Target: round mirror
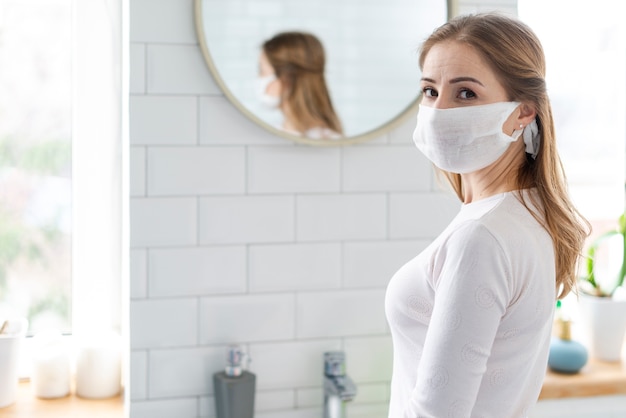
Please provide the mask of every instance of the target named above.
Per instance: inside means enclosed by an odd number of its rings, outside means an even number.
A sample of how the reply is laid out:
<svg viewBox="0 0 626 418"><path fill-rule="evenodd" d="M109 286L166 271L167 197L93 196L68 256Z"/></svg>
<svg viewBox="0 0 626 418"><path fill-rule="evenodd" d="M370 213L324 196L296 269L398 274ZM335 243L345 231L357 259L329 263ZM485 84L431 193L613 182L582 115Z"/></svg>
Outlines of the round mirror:
<svg viewBox="0 0 626 418"><path fill-rule="evenodd" d="M215 80L229 100L245 115L266 129L285 138L313 145L341 145L363 141L376 137L393 128L406 117L416 114L419 94L420 74L417 60L419 44L437 27L447 21L449 10L448 0L389 0L384 2L376 0L195 0L195 15L198 38L207 64ZM323 63L314 69L305 67L304 72L320 72L319 82L308 84L317 86L315 91L325 90L322 101L329 104L321 113L330 111L338 122L337 129L322 128L331 135L320 134L317 130L294 129L289 116L297 112L285 112L285 90L289 91L273 56L278 39L294 33L306 37L304 43L322 50ZM283 90L273 97L268 83L276 82L276 76ZM308 49L300 54L308 61L319 55L319 50ZM274 70L274 77L267 77L265 66ZM299 55L293 51L283 57ZM313 101L305 97L304 103ZM270 40L274 46L269 50Z"/></svg>

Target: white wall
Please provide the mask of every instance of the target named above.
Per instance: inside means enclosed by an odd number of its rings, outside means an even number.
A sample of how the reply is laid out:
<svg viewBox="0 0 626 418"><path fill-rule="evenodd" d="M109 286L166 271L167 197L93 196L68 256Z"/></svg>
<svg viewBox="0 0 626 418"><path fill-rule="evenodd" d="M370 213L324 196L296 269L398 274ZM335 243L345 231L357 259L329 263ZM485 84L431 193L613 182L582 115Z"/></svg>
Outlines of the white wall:
<svg viewBox="0 0 626 418"><path fill-rule="evenodd" d="M383 137L361 145L337 148L319 148L297 145L267 133L241 116L216 87L202 58L194 30L192 0L130 0L131 70L130 127L131 157L131 417L214 417L211 375L222 369L227 344L244 343L252 358L251 370L257 374L257 418L284 418L320 417L323 351L341 349L347 353L347 370L358 385L359 393L349 410L349 417L386 417L391 365L391 343L383 311L383 299L387 280L403 263L419 252L448 223L459 205L454 198L437 190L429 165L412 144L413 119ZM515 12L515 0L494 0L485 5L462 1L459 12L499 8Z"/></svg>

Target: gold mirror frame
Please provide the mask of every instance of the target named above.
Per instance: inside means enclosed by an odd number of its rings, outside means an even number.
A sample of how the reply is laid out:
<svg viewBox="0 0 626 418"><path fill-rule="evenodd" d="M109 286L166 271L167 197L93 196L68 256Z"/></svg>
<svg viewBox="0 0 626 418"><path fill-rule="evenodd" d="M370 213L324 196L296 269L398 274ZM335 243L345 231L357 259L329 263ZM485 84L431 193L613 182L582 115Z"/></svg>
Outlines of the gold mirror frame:
<svg viewBox="0 0 626 418"><path fill-rule="evenodd" d="M213 60L208 48L204 26L202 8L202 0L194 0L194 18L196 33L202 52L205 61L213 78L220 89L231 103L245 116L264 129L280 137L299 143L315 146L339 146L348 145L365 142L381 136L397 127L401 124L409 117L416 115L421 97L420 94L395 116L375 129L356 135L336 140L326 140L312 139L300 136L290 134L272 126L245 107L226 85L218 70L216 65ZM445 0L448 20L456 14L457 0Z"/></svg>

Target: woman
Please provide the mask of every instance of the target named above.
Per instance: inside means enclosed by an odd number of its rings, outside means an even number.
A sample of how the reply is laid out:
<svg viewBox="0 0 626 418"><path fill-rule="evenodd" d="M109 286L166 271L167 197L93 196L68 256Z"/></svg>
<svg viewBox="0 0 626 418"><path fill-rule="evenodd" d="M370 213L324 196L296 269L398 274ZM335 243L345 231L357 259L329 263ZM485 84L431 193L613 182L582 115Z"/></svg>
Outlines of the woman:
<svg viewBox="0 0 626 418"><path fill-rule="evenodd" d="M277 34L263 44L259 61L260 79L259 89L264 103L274 107L279 107L284 116L281 128L293 134L316 139L336 139L342 137L342 127L333 107L324 77L325 57L323 46L319 40L311 34L299 32L287 32Z"/></svg>
<svg viewBox="0 0 626 418"><path fill-rule="evenodd" d="M544 80L545 62L541 44L526 24L493 13L456 18L437 29L423 44L420 54L422 98L413 139L419 149L442 171L463 203L460 213L430 246L400 269L389 282L386 298L386 311L395 347L389 418L444 417L524 417L537 400L545 374L555 302L575 287L575 267L589 228L567 196L565 179L556 147L554 125Z"/></svg>

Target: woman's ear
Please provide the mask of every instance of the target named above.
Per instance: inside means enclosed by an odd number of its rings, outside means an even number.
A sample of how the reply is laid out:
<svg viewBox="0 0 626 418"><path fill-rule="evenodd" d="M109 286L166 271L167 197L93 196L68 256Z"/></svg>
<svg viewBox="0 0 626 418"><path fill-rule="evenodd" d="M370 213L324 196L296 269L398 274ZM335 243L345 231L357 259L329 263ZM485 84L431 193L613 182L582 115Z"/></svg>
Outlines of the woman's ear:
<svg viewBox="0 0 626 418"><path fill-rule="evenodd" d="M522 103L519 107L520 112L517 119L517 124L525 126L532 122L532 121L536 116L536 111L534 105L526 103Z"/></svg>
<svg viewBox="0 0 626 418"><path fill-rule="evenodd" d="M277 78L271 82L268 86L266 90L266 93L272 96L281 97L282 95L282 84L281 79Z"/></svg>
<svg viewBox="0 0 626 418"><path fill-rule="evenodd" d="M516 109L509 117L505 122L503 126L503 132L509 135L518 130L522 129L532 122L536 118L536 113L534 105L526 103L521 103Z"/></svg>

